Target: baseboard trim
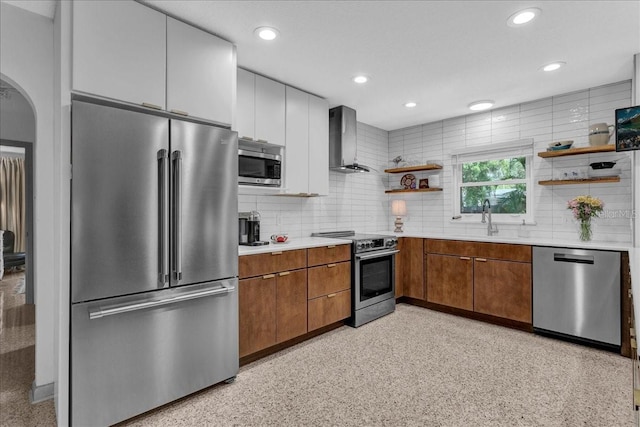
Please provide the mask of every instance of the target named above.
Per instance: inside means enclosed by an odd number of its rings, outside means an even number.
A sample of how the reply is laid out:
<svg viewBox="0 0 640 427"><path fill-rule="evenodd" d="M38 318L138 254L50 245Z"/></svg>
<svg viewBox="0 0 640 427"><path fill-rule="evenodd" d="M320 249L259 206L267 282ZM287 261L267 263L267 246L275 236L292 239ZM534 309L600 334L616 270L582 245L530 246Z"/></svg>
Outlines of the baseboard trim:
<svg viewBox="0 0 640 427"><path fill-rule="evenodd" d="M35 381L32 383L32 387L29 393L30 403L33 404L40 403L54 398L54 383L44 384L46 385L36 386Z"/></svg>

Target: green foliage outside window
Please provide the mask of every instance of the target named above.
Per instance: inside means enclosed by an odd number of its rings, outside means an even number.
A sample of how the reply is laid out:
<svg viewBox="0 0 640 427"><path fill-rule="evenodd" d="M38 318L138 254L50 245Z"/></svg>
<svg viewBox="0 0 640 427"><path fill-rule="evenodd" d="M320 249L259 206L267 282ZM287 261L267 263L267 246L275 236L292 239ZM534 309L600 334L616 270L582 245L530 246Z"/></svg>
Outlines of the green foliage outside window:
<svg viewBox="0 0 640 427"><path fill-rule="evenodd" d="M482 211L482 203L486 198L490 200L493 213L520 214L526 213L526 183L509 181L526 179L526 156L513 158L463 163L462 168L462 184L460 190L460 213L478 213Z"/></svg>

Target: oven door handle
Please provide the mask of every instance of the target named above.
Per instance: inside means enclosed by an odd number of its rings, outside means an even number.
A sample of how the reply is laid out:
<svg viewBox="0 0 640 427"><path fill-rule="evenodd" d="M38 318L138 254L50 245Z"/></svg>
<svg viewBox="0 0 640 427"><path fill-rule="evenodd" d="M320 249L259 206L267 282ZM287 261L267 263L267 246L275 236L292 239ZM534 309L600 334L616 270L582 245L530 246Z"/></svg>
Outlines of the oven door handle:
<svg viewBox="0 0 640 427"><path fill-rule="evenodd" d="M377 252L361 255L357 254L354 256L360 260L363 260L375 258L382 257L390 255L393 255L400 252L399 250L391 250L393 251Z"/></svg>

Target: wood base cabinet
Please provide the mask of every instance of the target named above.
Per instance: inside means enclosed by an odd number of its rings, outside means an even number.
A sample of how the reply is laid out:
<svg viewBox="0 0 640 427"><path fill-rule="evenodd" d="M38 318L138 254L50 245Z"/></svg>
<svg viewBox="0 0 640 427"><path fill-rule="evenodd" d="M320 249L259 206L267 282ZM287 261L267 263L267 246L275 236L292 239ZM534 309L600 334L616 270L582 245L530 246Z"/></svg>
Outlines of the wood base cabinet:
<svg viewBox="0 0 640 427"><path fill-rule="evenodd" d="M281 251L240 257L239 262L239 339L239 356L243 357L307 333L307 249L285 251Z"/></svg>
<svg viewBox="0 0 640 427"><path fill-rule="evenodd" d="M425 300L425 278L424 273L423 238L401 238L402 242L400 248L400 252L397 257L398 262L395 264L400 264L400 274L402 291L404 296L421 300Z"/></svg>
<svg viewBox="0 0 640 427"><path fill-rule="evenodd" d="M473 297L474 311L526 323L532 323L532 290L531 285L532 281L531 264L507 261L481 259L477 257L474 261L474 280Z"/></svg>
<svg viewBox="0 0 640 427"><path fill-rule="evenodd" d="M477 313L503 319L487 319L495 322L516 325L521 328L525 324L532 325L532 293L531 246L525 245L434 239L426 239L424 246L426 257L426 278L427 302Z"/></svg>
<svg viewBox="0 0 640 427"><path fill-rule="evenodd" d="M239 280L239 356L242 357L274 345L276 341L276 279L274 274L262 277Z"/></svg>
<svg viewBox="0 0 640 427"><path fill-rule="evenodd" d="M350 246L346 245L312 248L308 250L308 260L309 265L308 272L308 331L312 331L350 317L351 313L351 273Z"/></svg>
<svg viewBox="0 0 640 427"><path fill-rule="evenodd" d="M470 257L433 254L427 254L426 258L427 268L427 301L434 303L463 309L472 311L474 308L473 299L474 295L473 286L473 262Z"/></svg>
<svg viewBox="0 0 640 427"><path fill-rule="evenodd" d="M280 343L302 335L307 332L307 270L298 270L296 271L278 273L277 277L276 296L276 343Z"/></svg>

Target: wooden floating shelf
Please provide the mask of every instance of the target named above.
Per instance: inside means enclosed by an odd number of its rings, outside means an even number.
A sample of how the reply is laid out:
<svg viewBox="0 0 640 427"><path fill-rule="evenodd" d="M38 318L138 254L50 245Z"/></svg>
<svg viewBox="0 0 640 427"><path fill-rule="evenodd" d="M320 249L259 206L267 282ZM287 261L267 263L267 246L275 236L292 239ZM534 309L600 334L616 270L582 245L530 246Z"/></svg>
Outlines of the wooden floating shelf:
<svg viewBox="0 0 640 427"><path fill-rule="evenodd" d="M418 171L433 170L437 170L442 169L442 165L432 164L425 164L427 165L410 166L398 168L387 169L383 172L390 173L401 173Z"/></svg>
<svg viewBox="0 0 640 427"><path fill-rule="evenodd" d="M615 183L620 181L620 177L605 177L601 178L594 178L575 180L549 180L539 181L538 184L547 186L552 185L569 185L578 184L611 183Z"/></svg>
<svg viewBox="0 0 640 427"><path fill-rule="evenodd" d="M444 189L440 188L425 188L421 189L404 189L386 190L385 193L402 193L421 192L430 192L441 191Z"/></svg>
<svg viewBox="0 0 640 427"><path fill-rule="evenodd" d="M615 151L615 145L611 144L607 144L609 145L593 146L567 149L563 150L559 150L539 152L537 156L544 158L551 158L556 157L576 155L594 153L599 153L610 152Z"/></svg>

